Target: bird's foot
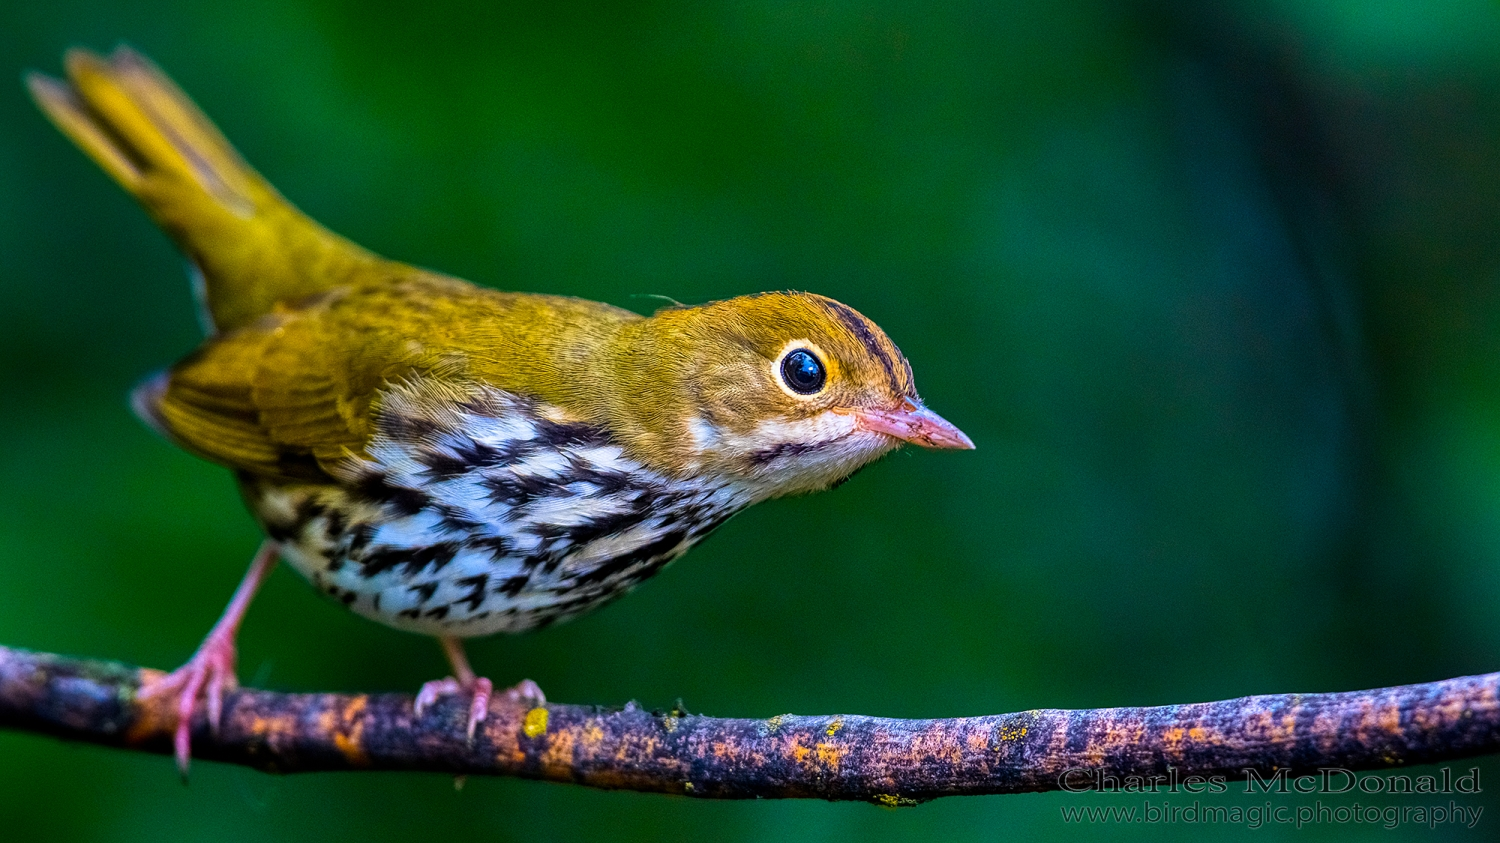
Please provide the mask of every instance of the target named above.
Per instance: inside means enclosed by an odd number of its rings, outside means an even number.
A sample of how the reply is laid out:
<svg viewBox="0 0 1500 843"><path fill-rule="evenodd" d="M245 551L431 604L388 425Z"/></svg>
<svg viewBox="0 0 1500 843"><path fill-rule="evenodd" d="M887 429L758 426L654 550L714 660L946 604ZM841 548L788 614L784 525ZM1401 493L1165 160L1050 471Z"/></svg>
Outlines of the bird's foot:
<svg viewBox="0 0 1500 843"><path fill-rule="evenodd" d="M176 670L142 685L135 696L139 701L177 693L177 721L174 736L174 753L179 770L186 779L189 763L192 720L201 692L206 700L206 717L211 730L217 736L222 716L224 692L238 687L235 671L236 649L233 636L215 629L188 662Z"/></svg>
<svg viewBox="0 0 1500 843"><path fill-rule="evenodd" d="M524 705L530 707L536 707L545 705L547 701L545 695L540 687L530 679L523 679L515 685L509 688L504 692L504 696L507 701L517 705Z"/></svg>
<svg viewBox="0 0 1500 843"><path fill-rule="evenodd" d="M442 696L463 693L472 694L466 728L467 739L472 741L477 726L487 718L491 698L495 696L492 680L482 677L475 677L466 683L451 676L427 682L421 687L414 704L414 713L419 717ZM545 695L532 680L526 679L500 693L500 698L511 704L533 706L546 704Z"/></svg>
<svg viewBox="0 0 1500 843"><path fill-rule="evenodd" d="M180 772L185 782L188 773L192 719L201 692L206 698L208 723L213 734L217 736L222 716L224 692L238 687L235 671L237 656L235 641L239 626L254 595L276 564L278 551L275 542L267 541L262 544L226 609L190 660L172 673L142 684L135 696L140 701L173 693L177 694L177 720L174 735L174 754Z"/></svg>

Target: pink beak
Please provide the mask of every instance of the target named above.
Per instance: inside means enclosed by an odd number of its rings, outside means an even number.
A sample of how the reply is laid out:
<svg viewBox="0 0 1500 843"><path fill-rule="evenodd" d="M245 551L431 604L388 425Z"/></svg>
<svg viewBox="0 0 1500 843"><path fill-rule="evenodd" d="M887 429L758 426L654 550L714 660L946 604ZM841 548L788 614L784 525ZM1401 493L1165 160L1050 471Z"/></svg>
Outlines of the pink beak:
<svg viewBox="0 0 1500 843"><path fill-rule="evenodd" d="M858 429L882 433L913 444L936 449L971 449L975 447L971 439L953 425L912 399L906 399L906 405L893 410L862 408L852 410Z"/></svg>

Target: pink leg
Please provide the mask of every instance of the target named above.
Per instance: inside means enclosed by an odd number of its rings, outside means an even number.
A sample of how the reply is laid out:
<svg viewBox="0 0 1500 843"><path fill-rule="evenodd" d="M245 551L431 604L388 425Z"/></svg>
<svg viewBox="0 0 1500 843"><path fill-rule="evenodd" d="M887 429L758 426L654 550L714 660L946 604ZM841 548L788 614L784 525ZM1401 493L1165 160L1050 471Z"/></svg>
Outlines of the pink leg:
<svg viewBox="0 0 1500 843"><path fill-rule="evenodd" d="M454 671L454 675L424 683L414 703L415 714L419 716L441 696L468 691L472 696L467 724L467 738L472 741L477 725L486 719L490 700L493 694L493 683L489 679L476 676L467 659L461 639L451 636L440 636L438 640ZM528 679L505 691L505 699L515 704L545 705L545 696L535 683Z"/></svg>
<svg viewBox="0 0 1500 843"><path fill-rule="evenodd" d="M141 700L177 691L177 722L174 738L175 755L180 772L186 778L189 766L191 722L200 691L206 693L207 717L211 729L217 734L221 720L224 690L237 688L235 641L239 627L253 597L277 562L278 550L274 543L268 540L262 544L226 609L190 660L173 672L141 687L135 696Z"/></svg>

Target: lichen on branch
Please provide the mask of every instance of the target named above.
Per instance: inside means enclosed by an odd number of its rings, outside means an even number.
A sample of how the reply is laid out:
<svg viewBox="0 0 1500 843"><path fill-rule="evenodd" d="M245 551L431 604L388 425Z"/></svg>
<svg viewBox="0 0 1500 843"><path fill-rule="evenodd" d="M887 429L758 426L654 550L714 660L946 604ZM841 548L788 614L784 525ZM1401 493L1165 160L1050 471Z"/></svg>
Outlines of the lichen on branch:
<svg viewBox="0 0 1500 843"><path fill-rule="evenodd" d="M902 806L942 796L1047 791L1093 777L1229 776L1242 781L1250 769L1265 777L1284 769L1295 775L1331 766L1356 771L1452 760L1500 751L1500 673L1354 692L1254 696L1209 703L1086 710L1040 710L965 718L909 720L846 715L729 719L690 714L679 707L666 711L557 704L537 708L496 702L471 743L465 738L466 702L445 699L417 719L410 694L289 694L243 688L228 694L218 736L199 718L192 733L193 756L283 773L337 770L408 770L470 775L502 775L709 798L823 798ZM155 670L0 647L0 727L117 747L170 755L173 718L170 700L137 701L135 691Z"/></svg>

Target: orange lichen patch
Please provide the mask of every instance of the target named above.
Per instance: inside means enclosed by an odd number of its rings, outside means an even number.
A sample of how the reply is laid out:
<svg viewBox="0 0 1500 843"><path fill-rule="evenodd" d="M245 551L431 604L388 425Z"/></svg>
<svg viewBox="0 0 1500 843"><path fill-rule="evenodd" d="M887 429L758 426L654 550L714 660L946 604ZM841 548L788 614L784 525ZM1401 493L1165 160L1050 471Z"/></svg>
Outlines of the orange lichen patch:
<svg viewBox="0 0 1500 843"><path fill-rule="evenodd" d="M1103 771L1125 776L1155 768L1182 752L1199 768L1172 762L1184 776L1228 764L1254 766L1270 774L1294 762L1367 769L1493 751L1498 675L1334 695L1260 697L1162 708L1051 711L944 720L888 720L850 715L749 721L688 716L676 707L669 715L681 719L674 733L664 732L662 718L631 706L616 713L583 706L552 706L538 735L532 706L520 703L492 707L480 745L492 745L496 754L487 762L453 740L453 723L413 721L410 697L290 695L241 689L229 697L223 733L209 747L200 712L196 721L206 750L225 760L280 771L343 769L368 761L368 767L542 776L604 787L713 796L815 797L864 800L892 808L943 795L1027 791L1059 781L1059 768L1086 766L1093 757ZM175 722L175 699L136 700L136 670L0 649L0 711L21 708L62 734L116 746L124 739L164 749Z"/></svg>
<svg viewBox="0 0 1500 843"><path fill-rule="evenodd" d="M363 739L364 724L362 716L367 706L368 698L362 695L351 698L339 713L340 724L332 730L332 738L336 747L352 766L359 767L368 766L369 760L365 751Z"/></svg>
<svg viewBox="0 0 1500 843"><path fill-rule="evenodd" d="M1298 709L1294 707L1283 714L1279 721L1269 719L1269 739L1279 743L1294 742L1297 737L1297 713Z"/></svg>
<svg viewBox="0 0 1500 843"><path fill-rule="evenodd" d="M546 733L549 719L549 711L544 707L537 707L528 711L523 719L522 731L529 738L535 738Z"/></svg>
<svg viewBox="0 0 1500 843"><path fill-rule="evenodd" d="M135 697L136 715L125 736L126 742L130 744L138 744L160 735L171 733L176 724L176 695L165 694L144 700ZM158 676L165 675L158 671L149 671ZM143 677L148 671L143 670Z"/></svg>
<svg viewBox="0 0 1500 843"><path fill-rule="evenodd" d="M243 708L237 708L233 713L226 711L221 737L237 742L249 742L260 745L271 756L278 756L288 747L305 738L312 730L306 723L300 721L297 714L284 708L268 708L253 703ZM328 737L327 733L319 733L316 737L323 738Z"/></svg>
<svg viewBox="0 0 1500 843"><path fill-rule="evenodd" d="M846 750L837 744L828 742L818 742L811 746L807 745L803 736L792 737L786 746L786 754L795 763L813 772L821 773L835 771L842 762Z"/></svg>
<svg viewBox="0 0 1500 843"><path fill-rule="evenodd" d="M1281 744L1295 742L1298 736L1296 725L1299 709L1293 708L1279 715L1274 711L1262 708L1254 708L1245 710L1242 715L1244 726L1243 731L1247 739L1254 741L1262 741L1269 744Z"/></svg>
<svg viewBox="0 0 1500 843"><path fill-rule="evenodd" d="M138 668L137 675L139 686L143 687L152 683L158 681L169 674L165 671L149 668Z"/></svg>
<svg viewBox="0 0 1500 843"><path fill-rule="evenodd" d="M566 780L571 779L575 761L574 747L579 736L578 729L560 728L548 733L547 749L541 754L540 761L544 773L550 778Z"/></svg>
<svg viewBox="0 0 1500 843"><path fill-rule="evenodd" d="M590 755L598 753L602 748L605 737L605 732L597 720L591 719L586 721L579 730L578 742L582 751Z"/></svg>
<svg viewBox="0 0 1500 843"><path fill-rule="evenodd" d="M335 735L339 732L342 725L341 712L331 707L324 707L317 716L317 729L320 734L327 735Z"/></svg>
<svg viewBox="0 0 1500 843"><path fill-rule="evenodd" d="M652 779L660 776L681 780L686 778L690 772L691 760L687 755L664 746L659 732L652 734L644 734L634 731L621 732L611 763L629 776L637 769L651 768L655 771L647 776Z"/></svg>
<svg viewBox="0 0 1500 843"><path fill-rule="evenodd" d="M1417 709L1411 712L1412 725L1420 729L1441 727L1443 724L1456 722L1471 715L1467 699L1457 695L1445 698L1443 702L1435 704L1429 709Z"/></svg>
<svg viewBox="0 0 1500 843"><path fill-rule="evenodd" d="M1145 727L1141 722L1133 720L1123 721L1111 719L1104 722L1102 730L1092 735L1085 750L1079 755L1086 764L1097 766L1103 765L1108 756L1119 750L1137 745L1145 738Z"/></svg>
<svg viewBox="0 0 1500 843"><path fill-rule="evenodd" d="M913 763L918 764L939 760L954 764L961 763L963 756L962 746L944 729L938 726L933 726L913 738L908 756Z"/></svg>
<svg viewBox="0 0 1500 843"><path fill-rule="evenodd" d="M788 747L792 760L799 764L806 765L808 758L812 755L812 750L803 743L800 738L795 738Z"/></svg>
<svg viewBox="0 0 1500 843"><path fill-rule="evenodd" d="M296 739L299 734L299 725L295 716L289 714L269 716L257 715L251 716L248 728L251 734L262 737L266 744L278 748Z"/></svg>
<svg viewBox="0 0 1500 843"><path fill-rule="evenodd" d="M1402 732L1400 707L1394 704L1390 704L1380 709L1377 720L1379 727L1389 733L1398 734Z"/></svg>
<svg viewBox="0 0 1500 843"><path fill-rule="evenodd" d="M745 743L734 740L721 739L710 741L705 756L721 763L748 766L759 768L767 764L771 758L783 755L780 746L770 742L765 744Z"/></svg>
<svg viewBox="0 0 1500 843"><path fill-rule="evenodd" d="M1260 710L1248 710L1243 714L1244 730L1247 735L1262 739L1271 732L1272 724L1270 712Z"/></svg>
<svg viewBox="0 0 1500 843"><path fill-rule="evenodd" d="M843 748L827 742L821 742L815 745L817 760L825 767L832 771L836 771L841 763L844 752Z"/></svg>
<svg viewBox="0 0 1500 843"><path fill-rule="evenodd" d="M1347 724L1343 729L1357 736L1358 741L1369 743L1375 739L1375 733L1382 731L1383 727L1380 722L1380 712L1376 707L1375 700L1361 700L1357 710L1352 710L1346 714Z"/></svg>
<svg viewBox="0 0 1500 843"><path fill-rule="evenodd" d="M527 753L522 747L522 736L521 731L524 717L519 706L492 707L486 720L479 724L484 736L493 748L495 764L502 769L518 769L527 762Z"/></svg>
<svg viewBox="0 0 1500 843"><path fill-rule="evenodd" d="M614 758L618 762L625 762L644 757L654 757L657 753L659 743L656 737L650 736L626 735L624 739L619 742Z"/></svg>
<svg viewBox="0 0 1500 843"><path fill-rule="evenodd" d="M1341 723L1340 718L1333 714L1325 712L1320 712L1314 717L1311 727L1311 733L1314 743L1322 749L1329 750L1337 746L1341 738L1340 731Z"/></svg>
<svg viewBox="0 0 1500 843"><path fill-rule="evenodd" d="M1223 743L1222 736L1212 728L1197 725L1186 727L1173 727L1164 730L1161 735L1161 743L1163 751L1175 760L1179 759L1189 750L1202 748L1205 744L1215 745Z"/></svg>

